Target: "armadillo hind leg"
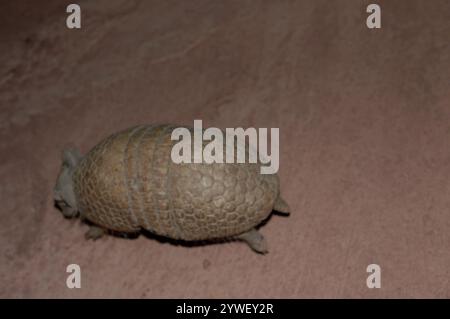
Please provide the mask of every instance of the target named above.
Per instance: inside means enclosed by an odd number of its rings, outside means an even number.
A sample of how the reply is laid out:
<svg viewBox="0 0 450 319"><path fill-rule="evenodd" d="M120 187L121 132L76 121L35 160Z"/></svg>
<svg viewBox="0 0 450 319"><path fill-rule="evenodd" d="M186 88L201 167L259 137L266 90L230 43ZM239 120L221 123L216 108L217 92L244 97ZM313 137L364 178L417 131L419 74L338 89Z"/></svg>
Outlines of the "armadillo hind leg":
<svg viewBox="0 0 450 319"><path fill-rule="evenodd" d="M283 214L288 215L290 214L290 208L286 201L281 198L281 196L278 196L278 197L274 204L274 208L273 209L278 212Z"/></svg>
<svg viewBox="0 0 450 319"><path fill-rule="evenodd" d="M97 226L91 225L90 224L89 229L85 234L85 238L88 239L96 240L100 238L105 234L105 230Z"/></svg>
<svg viewBox="0 0 450 319"><path fill-rule="evenodd" d="M236 236L237 239L244 241L248 244L251 249L258 253L265 254L268 252L267 245L266 241L262 234L261 234L255 229L251 229L251 230L245 233Z"/></svg>

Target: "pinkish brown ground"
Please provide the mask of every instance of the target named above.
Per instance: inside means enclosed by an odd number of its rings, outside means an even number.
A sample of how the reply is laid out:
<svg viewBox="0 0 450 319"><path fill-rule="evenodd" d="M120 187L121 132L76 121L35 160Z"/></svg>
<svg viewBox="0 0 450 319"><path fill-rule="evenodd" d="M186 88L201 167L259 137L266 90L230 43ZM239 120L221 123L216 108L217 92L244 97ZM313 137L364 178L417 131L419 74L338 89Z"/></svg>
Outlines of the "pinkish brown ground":
<svg viewBox="0 0 450 319"><path fill-rule="evenodd" d="M284 297L288 298L309 297L431 297L450 298L450 96L449 1L376 1L382 8L382 30L368 30L365 25L367 1L128 1L122 0L78 1L82 8L82 30L67 30L65 24L67 1L20 1L5 1L0 4L0 232L0 297L50 298L107 297L222 297ZM207 127L280 127L282 193L292 208L291 218L274 216L261 230L269 242L269 255L257 255L241 242L195 247L174 246L141 236L135 240L107 237L96 242L84 241L85 225L64 219L52 203L52 190L60 165L60 151L71 142L85 152L108 134L139 123L159 123L192 124L194 119L202 119ZM78 263L82 270L82 289L71 290L65 287L67 264ZM366 288L366 267L373 262L382 267L382 289Z"/></svg>

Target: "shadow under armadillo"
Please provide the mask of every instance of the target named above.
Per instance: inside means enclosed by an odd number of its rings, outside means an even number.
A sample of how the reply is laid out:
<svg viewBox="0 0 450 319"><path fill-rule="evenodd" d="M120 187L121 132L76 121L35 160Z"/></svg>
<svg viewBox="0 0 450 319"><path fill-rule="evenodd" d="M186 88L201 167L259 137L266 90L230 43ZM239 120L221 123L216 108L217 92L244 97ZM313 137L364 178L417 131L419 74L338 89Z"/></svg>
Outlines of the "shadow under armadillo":
<svg viewBox="0 0 450 319"><path fill-rule="evenodd" d="M187 241L183 240L175 239L156 234L143 228L138 232L131 233L127 232L121 232L107 229L103 229L105 233L114 237L132 240L137 239L141 235L151 240L155 240L162 244L169 244L177 246L190 247L198 247L206 245L226 243L244 241L237 237L202 240ZM289 213L280 212L273 209L270 215L265 219L258 224L254 229L259 229L265 225L269 222L273 215L278 215L286 217L289 216ZM80 222L86 225L91 226L96 226L95 224L86 219L80 219ZM56 202L54 207L59 208ZM72 219L67 217L66 217L68 219Z"/></svg>
<svg viewBox="0 0 450 319"><path fill-rule="evenodd" d="M213 244L220 244L232 242L238 242L243 240L237 237L223 238L219 238L213 239L192 241L178 240L158 235L149 231L143 228L140 233L137 233L136 238L141 234L150 239L156 240L161 243L168 243L173 245L177 245L187 247L196 247ZM278 215L286 217L290 214L282 212L279 212L273 209L270 215L265 219L258 224L258 225L254 228L258 230L269 222L273 215Z"/></svg>

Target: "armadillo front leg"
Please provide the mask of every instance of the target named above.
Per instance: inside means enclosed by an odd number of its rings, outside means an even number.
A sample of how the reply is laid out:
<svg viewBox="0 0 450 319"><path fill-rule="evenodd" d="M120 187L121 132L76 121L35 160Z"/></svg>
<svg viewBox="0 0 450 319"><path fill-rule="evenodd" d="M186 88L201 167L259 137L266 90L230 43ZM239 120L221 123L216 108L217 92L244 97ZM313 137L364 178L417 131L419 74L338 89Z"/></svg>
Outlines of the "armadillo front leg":
<svg viewBox="0 0 450 319"><path fill-rule="evenodd" d="M251 230L247 232L237 236L235 237L238 239L246 242L249 246L252 249L256 252L263 254L265 254L268 252L267 245L266 241L262 234L261 234L255 229L251 229Z"/></svg>
<svg viewBox="0 0 450 319"><path fill-rule="evenodd" d="M59 205L59 206L62 210L63 215L67 218L76 217L78 214L78 210L69 206L68 206L61 202Z"/></svg>
<svg viewBox="0 0 450 319"><path fill-rule="evenodd" d="M105 234L105 230L104 229L97 226L91 225L90 224L89 229L85 234L85 238L88 239L96 240L100 238Z"/></svg>

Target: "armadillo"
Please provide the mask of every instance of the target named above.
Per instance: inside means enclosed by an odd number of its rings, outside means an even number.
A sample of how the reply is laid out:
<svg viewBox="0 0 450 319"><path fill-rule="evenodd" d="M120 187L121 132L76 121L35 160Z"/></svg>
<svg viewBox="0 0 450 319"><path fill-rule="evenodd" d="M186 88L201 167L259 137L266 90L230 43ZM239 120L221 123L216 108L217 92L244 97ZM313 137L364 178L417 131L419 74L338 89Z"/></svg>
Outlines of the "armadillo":
<svg viewBox="0 0 450 319"><path fill-rule="evenodd" d="M171 159L171 150L175 142L171 138L171 132L177 126L169 125L141 125L113 134L102 141L83 156L75 149L66 149L63 153L63 162L54 190L54 200L66 217L79 217L90 222L91 226L85 238L97 239L108 231L123 233L138 233L143 229L154 234L182 242L205 242L223 239L234 239L246 242L254 251L264 254L268 251L266 240L256 228L274 211L288 215L290 210L288 205L280 196L278 174L260 174L260 163L183 163L175 164Z"/></svg>

